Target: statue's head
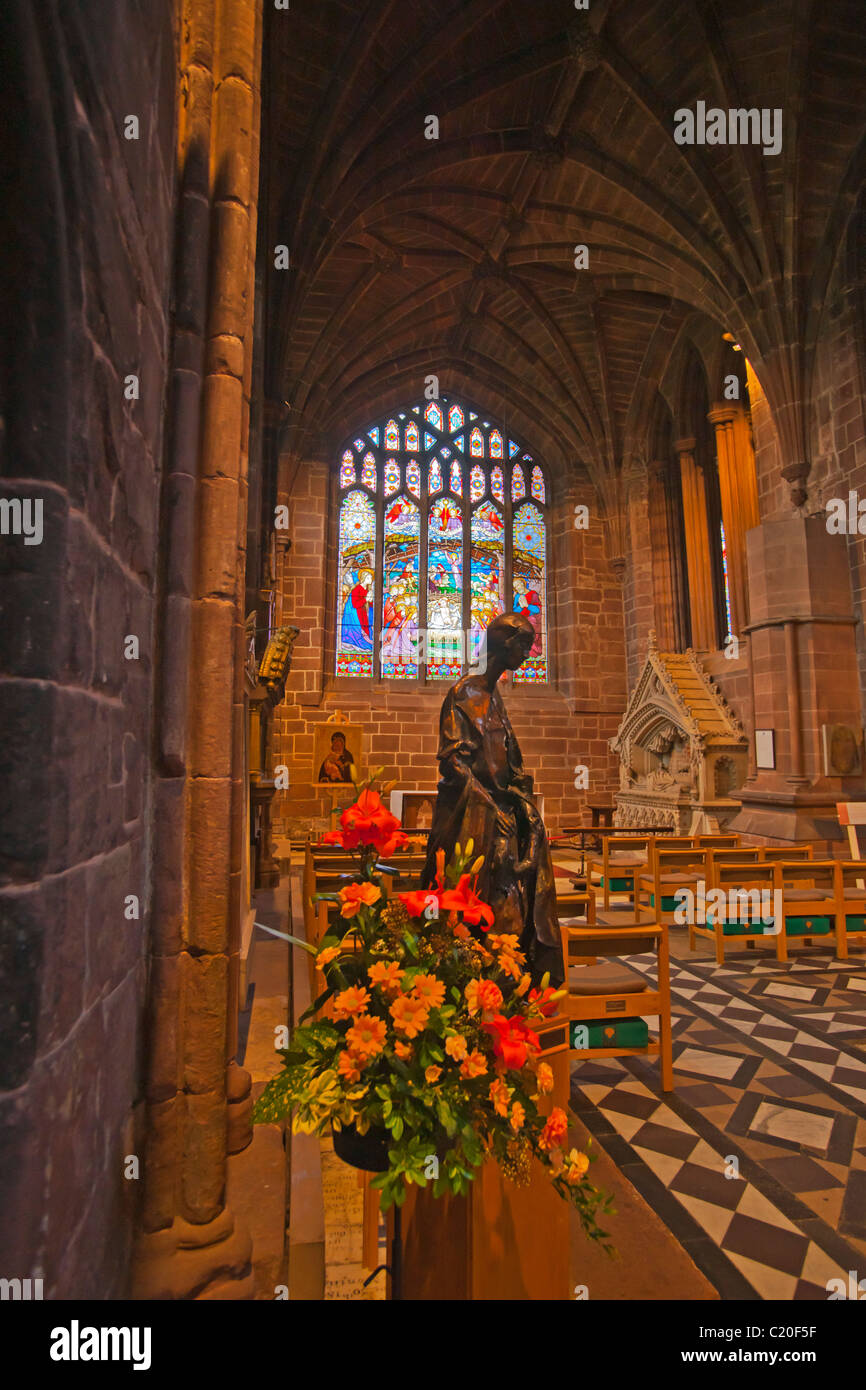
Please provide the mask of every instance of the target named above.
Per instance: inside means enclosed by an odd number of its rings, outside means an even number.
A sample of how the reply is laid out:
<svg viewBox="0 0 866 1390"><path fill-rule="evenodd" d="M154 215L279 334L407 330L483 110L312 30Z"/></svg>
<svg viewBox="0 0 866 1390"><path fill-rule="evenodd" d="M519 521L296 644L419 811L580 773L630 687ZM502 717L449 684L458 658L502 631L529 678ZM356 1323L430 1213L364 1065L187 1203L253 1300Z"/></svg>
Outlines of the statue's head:
<svg viewBox="0 0 866 1390"><path fill-rule="evenodd" d="M528 618L516 613L507 613L494 618L486 630L487 656L489 660L498 655L502 660L506 669L515 670L526 660L535 640L535 630Z"/></svg>

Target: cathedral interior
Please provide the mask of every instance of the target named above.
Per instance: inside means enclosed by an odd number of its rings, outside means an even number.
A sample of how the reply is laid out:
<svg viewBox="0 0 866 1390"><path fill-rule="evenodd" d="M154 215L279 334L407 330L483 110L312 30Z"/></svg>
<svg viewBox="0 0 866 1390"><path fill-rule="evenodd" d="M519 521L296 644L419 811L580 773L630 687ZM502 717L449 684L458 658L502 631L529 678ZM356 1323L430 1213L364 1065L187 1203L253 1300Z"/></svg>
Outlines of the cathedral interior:
<svg viewBox="0 0 866 1390"><path fill-rule="evenodd" d="M754 1303L866 1296L866 15L861 0L6 0L2 8L2 467L0 467L0 1280L6 1297L138 1301L582 1298ZM511 820L500 809L501 866L528 825L532 847L513 854L526 923L545 894L562 947L558 1034L547 1014L540 1045L562 1087L570 1141L593 1152L592 1180L614 1199L603 1224L620 1259L581 1231L579 1206L537 1196L535 1219L563 1258L542 1255L515 1214L505 1236L490 1213L513 1200L507 1177L476 1179L477 1194L439 1198L422 1279L412 1234L422 1232L422 1192L401 1227L372 1187L369 1173L337 1156L330 1128L266 1119L260 1098L281 1071L287 1040L322 988L333 921L349 917L348 889L375 894L335 853L354 787L399 825L394 888L420 889L441 825L447 756L445 707L478 671L501 614L519 617L520 662L490 675L482 705L507 750ZM773 894L759 923L724 915L736 894ZM463 1285L454 1203L472 1207ZM463 1041L429 1054L456 1069Z"/></svg>

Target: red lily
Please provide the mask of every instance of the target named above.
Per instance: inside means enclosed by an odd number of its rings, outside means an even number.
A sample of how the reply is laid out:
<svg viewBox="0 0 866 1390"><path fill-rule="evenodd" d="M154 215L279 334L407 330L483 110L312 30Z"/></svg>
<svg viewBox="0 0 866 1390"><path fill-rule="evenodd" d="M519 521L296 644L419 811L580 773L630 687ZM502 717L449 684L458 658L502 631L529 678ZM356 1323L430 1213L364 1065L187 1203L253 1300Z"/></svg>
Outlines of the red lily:
<svg viewBox="0 0 866 1390"><path fill-rule="evenodd" d="M462 913L465 922L474 926L483 922L482 930L489 930L494 922L494 914L492 908L481 900L474 890L469 874L462 874L456 888L448 890L441 895L441 905L450 911L458 911Z"/></svg>
<svg viewBox="0 0 866 1390"><path fill-rule="evenodd" d="M523 1017L518 1015L507 1018L498 1014L494 1019L484 1024L485 1029L494 1036L494 1055L506 1069L518 1070L526 1064L531 1052L540 1051L540 1041L537 1035L531 1030Z"/></svg>

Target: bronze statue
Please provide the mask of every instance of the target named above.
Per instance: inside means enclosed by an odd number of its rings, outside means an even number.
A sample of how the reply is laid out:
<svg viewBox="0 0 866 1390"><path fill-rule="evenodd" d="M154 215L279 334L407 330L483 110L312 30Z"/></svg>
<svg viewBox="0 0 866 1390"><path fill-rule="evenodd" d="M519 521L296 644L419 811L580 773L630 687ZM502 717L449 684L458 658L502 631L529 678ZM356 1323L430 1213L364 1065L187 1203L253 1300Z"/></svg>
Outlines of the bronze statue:
<svg viewBox="0 0 866 1390"><path fill-rule="evenodd" d="M504 670L515 670L525 661L537 636L529 619L514 613L495 617L486 630L486 668L464 676L447 693L441 711L438 759L441 773L423 878L424 887L435 883L435 853L442 848L448 861L458 841L463 847L471 837L476 854L485 855L476 890L495 912L495 931L517 934L535 984L549 971L552 985L561 985L564 975L552 864L544 824L532 800L532 778L524 772L521 754L497 685Z"/></svg>

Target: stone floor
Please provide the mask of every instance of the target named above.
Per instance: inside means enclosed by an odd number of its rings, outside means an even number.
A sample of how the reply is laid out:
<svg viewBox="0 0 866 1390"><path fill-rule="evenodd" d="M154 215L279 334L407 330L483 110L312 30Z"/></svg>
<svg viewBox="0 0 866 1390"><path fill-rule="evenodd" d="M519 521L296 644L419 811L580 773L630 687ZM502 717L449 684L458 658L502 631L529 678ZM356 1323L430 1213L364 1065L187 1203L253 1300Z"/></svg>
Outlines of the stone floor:
<svg viewBox="0 0 866 1390"><path fill-rule="evenodd" d="M572 1107L628 1180L640 1192L724 1299L827 1299L827 1281L862 1266L866 1253L866 1037L861 1023L866 974L862 952L842 963L827 948L803 947L783 966L771 952L734 951L719 968L705 942L691 955L684 931L671 931L674 1092L662 1097L654 1058L578 1062L572 1075ZM629 965L652 979L655 957L631 957Z"/></svg>

